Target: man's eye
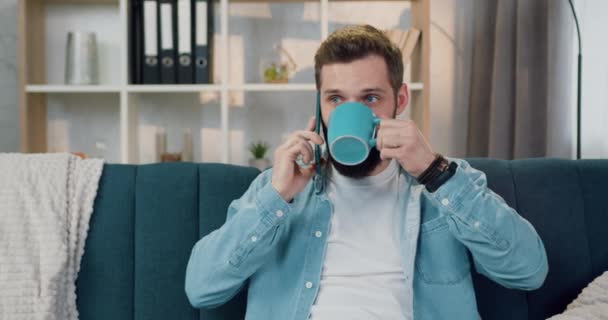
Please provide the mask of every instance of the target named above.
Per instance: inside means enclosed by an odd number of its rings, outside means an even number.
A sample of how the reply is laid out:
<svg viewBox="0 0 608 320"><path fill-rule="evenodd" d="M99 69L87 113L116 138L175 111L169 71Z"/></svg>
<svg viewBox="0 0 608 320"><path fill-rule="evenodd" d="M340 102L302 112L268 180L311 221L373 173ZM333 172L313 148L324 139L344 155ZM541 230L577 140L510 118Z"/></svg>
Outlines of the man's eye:
<svg viewBox="0 0 608 320"><path fill-rule="evenodd" d="M340 102L340 98L336 96L332 96L331 98L330 96L330 100L332 103L336 103Z"/></svg>
<svg viewBox="0 0 608 320"><path fill-rule="evenodd" d="M374 102L378 101L378 97L376 96L370 95L366 97L367 102Z"/></svg>

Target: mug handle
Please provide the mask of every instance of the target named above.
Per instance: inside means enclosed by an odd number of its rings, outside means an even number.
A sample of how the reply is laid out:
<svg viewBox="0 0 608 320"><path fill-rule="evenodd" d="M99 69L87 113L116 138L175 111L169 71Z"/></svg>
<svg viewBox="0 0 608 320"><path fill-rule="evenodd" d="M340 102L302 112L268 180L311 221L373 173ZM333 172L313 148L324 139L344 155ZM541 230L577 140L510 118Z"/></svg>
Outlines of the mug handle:
<svg viewBox="0 0 608 320"><path fill-rule="evenodd" d="M369 140L369 144L370 148L372 148L376 146L376 138L378 126L380 125L381 119L379 118L374 117L373 122L374 126L374 130L372 134L372 138Z"/></svg>

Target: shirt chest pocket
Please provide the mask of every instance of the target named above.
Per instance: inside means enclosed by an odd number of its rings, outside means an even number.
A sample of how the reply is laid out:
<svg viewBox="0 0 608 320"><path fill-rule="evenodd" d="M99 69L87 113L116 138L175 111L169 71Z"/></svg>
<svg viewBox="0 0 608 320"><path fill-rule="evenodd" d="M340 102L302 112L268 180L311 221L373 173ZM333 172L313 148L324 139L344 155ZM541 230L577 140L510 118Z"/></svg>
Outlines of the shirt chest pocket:
<svg viewBox="0 0 608 320"><path fill-rule="evenodd" d="M470 272L470 264L467 253L466 247L455 238L450 231L445 216L440 216L421 225L420 234L418 244L416 262L416 275L420 277L425 283L446 285L460 283Z"/></svg>

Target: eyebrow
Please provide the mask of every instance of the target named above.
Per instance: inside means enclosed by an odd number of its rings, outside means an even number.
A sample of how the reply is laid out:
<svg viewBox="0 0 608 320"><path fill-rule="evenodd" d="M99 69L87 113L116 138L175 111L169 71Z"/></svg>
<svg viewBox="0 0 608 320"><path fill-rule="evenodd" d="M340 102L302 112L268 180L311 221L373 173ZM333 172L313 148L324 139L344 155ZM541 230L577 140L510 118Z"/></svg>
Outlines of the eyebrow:
<svg viewBox="0 0 608 320"><path fill-rule="evenodd" d="M361 89L361 93L366 93L375 92L384 93L385 91L385 90L379 87L373 87L371 88L366 88L362 90ZM328 89L323 92L323 95L336 94L340 94L342 91L338 89Z"/></svg>

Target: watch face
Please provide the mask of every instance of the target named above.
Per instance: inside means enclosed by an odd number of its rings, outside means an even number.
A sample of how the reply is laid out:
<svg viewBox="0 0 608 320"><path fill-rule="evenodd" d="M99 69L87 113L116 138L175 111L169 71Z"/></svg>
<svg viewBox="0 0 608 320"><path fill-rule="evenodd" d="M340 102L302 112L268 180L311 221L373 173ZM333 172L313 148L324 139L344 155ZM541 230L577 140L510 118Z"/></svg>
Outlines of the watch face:
<svg viewBox="0 0 608 320"><path fill-rule="evenodd" d="M449 164L448 160L444 158L439 165L438 168L441 172L445 171L446 169L449 165Z"/></svg>

